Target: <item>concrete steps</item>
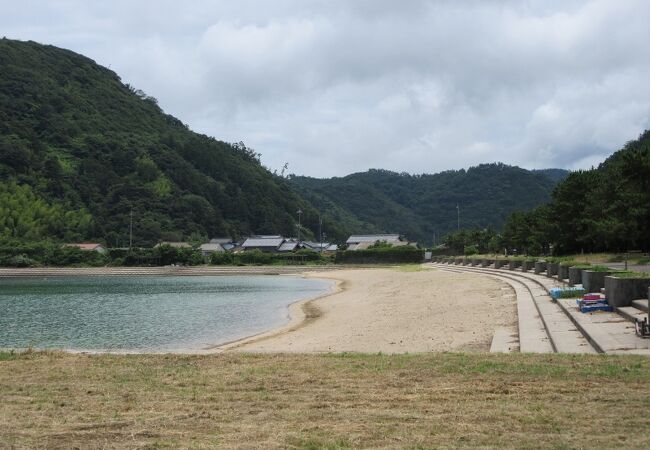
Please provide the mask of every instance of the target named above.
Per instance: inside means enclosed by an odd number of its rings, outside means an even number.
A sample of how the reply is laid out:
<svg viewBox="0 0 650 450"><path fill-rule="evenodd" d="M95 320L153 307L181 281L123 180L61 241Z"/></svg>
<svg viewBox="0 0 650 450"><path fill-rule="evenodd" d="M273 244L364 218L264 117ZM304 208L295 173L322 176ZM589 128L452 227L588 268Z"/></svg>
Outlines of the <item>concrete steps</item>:
<svg viewBox="0 0 650 450"><path fill-rule="evenodd" d="M517 294L517 307L518 311L520 352L547 353L551 352L568 353L596 353L596 349L591 345L582 333L551 298L548 292L549 287L541 285L538 281L531 279L535 275L513 274L509 269L474 269L464 268L457 271L482 273L504 281L512 286ZM551 288L557 284L552 280L544 280Z"/></svg>
<svg viewBox="0 0 650 450"><path fill-rule="evenodd" d="M634 324L621 315L614 312L603 312L581 313L575 303L575 299L559 299L558 303L572 319L599 352L610 354L637 354L650 355L650 340L636 337Z"/></svg>
<svg viewBox="0 0 650 450"><path fill-rule="evenodd" d="M649 304L648 299L637 299L632 301L632 306L638 309L647 314L649 311Z"/></svg>
<svg viewBox="0 0 650 450"><path fill-rule="evenodd" d="M510 328L505 327L501 328L496 328L490 348L490 353L510 353L519 351L518 335L516 330Z"/></svg>
<svg viewBox="0 0 650 450"><path fill-rule="evenodd" d="M618 314L633 323L635 323L637 319L642 320L648 317L648 313L645 312L633 306L626 307L618 307L617 310Z"/></svg>
<svg viewBox="0 0 650 450"><path fill-rule="evenodd" d="M590 343L590 347L600 353L615 354L638 354L650 356L650 339L643 339L637 336L631 319L648 317L643 307L647 308L648 301L644 299L635 300L632 307L618 308L618 312L605 312L601 311L588 313L583 313L579 311L574 299L559 299L556 304L571 321L584 338ZM543 286L547 290L560 285L556 277L551 278L541 275L530 274L509 274L514 277L531 279ZM562 335L556 331L548 318L546 326L550 336L557 340L562 341ZM502 273L508 275L502 270L491 270L490 272ZM541 314L547 314L543 310Z"/></svg>

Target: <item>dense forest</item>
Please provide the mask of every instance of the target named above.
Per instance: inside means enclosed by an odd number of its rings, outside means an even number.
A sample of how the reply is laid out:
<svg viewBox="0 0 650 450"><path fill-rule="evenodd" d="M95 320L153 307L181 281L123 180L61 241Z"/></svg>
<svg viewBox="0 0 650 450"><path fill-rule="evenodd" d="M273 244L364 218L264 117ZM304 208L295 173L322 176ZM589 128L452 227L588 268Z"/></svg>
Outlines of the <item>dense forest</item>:
<svg viewBox="0 0 650 450"><path fill-rule="evenodd" d="M624 148L614 154L596 168L572 172L554 188L550 201L530 211L518 211L511 214L505 222L502 233L482 233L478 230L464 230L447 236L446 242L456 253L510 250L516 249L521 253L536 255L544 253L565 254L585 252L622 252L630 250L650 251L650 131L645 131L638 139L627 143Z"/></svg>
<svg viewBox="0 0 650 450"><path fill-rule="evenodd" d="M484 164L465 170L447 171L432 175L417 175L401 174L384 170L372 170L339 178L323 179L295 176L290 177L291 182L302 196L318 207L332 212L343 220L352 216L356 221L356 229L361 232L398 231L420 242L432 243L434 232L439 240L448 233L458 228L458 213L460 213L460 228L500 228L510 213L521 210L530 210L547 201L557 181L569 173L560 169L534 172L502 164Z"/></svg>
<svg viewBox="0 0 650 450"><path fill-rule="evenodd" d="M395 232L429 244L435 232L438 239L458 226L456 205L459 204L461 226L500 227L508 214L515 210L529 210L548 200L555 182L567 173L560 170L536 173L500 164L482 165L468 170L450 171L434 175L409 175L380 170L325 180L294 176L284 179L263 167L257 153L242 143L231 144L192 132L179 120L163 112L154 98L122 82L115 73L74 52L40 44L4 39L0 41L0 246L44 240L53 242L100 241L113 248L127 245L132 214L134 246L149 246L159 241L191 240L196 242L221 235L236 238L250 234L272 234L297 235L297 209L302 210L302 236L310 238L318 234L320 212L327 239L343 242L350 233Z"/></svg>
<svg viewBox="0 0 650 450"><path fill-rule="evenodd" d="M133 229L134 245L150 245L160 240L203 239L216 236L237 237L251 233L271 233L296 234L296 210L303 209L304 236L317 229L318 215L314 208L298 196L284 179L273 175L260 164L259 155L242 144L230 144L191 132L181 121L162 112L154 98L123 83L115 73L78 54L51 46L1 39L0 47L0 240L6 242L49 238L68 241L99 240L116 247L128 243L130 215L134 214ZM326 216L323 225L333 236L342 238L348 232Z"/></svg>

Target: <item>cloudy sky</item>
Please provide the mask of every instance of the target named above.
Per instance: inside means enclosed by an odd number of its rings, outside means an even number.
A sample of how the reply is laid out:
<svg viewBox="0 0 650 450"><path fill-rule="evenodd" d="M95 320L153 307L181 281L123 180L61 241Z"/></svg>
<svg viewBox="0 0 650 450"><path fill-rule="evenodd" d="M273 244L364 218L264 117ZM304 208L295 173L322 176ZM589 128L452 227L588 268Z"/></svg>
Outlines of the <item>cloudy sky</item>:
<svg viewBox="0 0 650 450"><path fill-rule="evenodd" d="M338 176L375 167L422 174L498 161L529 168L559 167L572 169L591 167L650 126L650 0L501 0L302 0L72 1L0 0L0 36L56 45L79 52L116 71L124 81L157 98L164 110L190 125L191 129L231 142L242 141L262 154L262 162L273 171L288 163L290 173L318 176Z"/></svg>

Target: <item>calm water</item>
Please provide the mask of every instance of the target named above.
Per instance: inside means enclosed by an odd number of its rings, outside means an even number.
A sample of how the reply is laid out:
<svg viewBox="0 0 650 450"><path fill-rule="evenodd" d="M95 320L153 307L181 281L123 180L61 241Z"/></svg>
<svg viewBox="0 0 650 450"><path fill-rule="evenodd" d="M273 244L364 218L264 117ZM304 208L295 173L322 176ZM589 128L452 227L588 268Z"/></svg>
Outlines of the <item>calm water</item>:
<svg viewBox="0 0 650 450"><path fill-rule="evenodd" d="M166 351L195 350L262 332L282 325L288 321L288 305L294 301L319 295L329 290L330 283L325 281L282 276L221 276L217 277L105 277L26 279L0 279L0 348L54 348L96 350L133 350Z"/></svg>

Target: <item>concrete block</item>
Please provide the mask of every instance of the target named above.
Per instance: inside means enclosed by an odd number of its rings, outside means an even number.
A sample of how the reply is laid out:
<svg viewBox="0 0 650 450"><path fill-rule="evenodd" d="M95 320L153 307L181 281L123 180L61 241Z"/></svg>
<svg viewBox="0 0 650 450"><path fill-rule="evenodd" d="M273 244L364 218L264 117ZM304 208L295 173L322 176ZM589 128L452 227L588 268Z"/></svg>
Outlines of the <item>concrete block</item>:
<svg viewBox="0 0 650 450"><path fill-rule="evenodd" d="M605 277L611 275L611 272L605 272L586 270L582 271L581 279L583 287L586 291L591 293L598 292L605 287Z"/></svg>
<svg viewBox="0 0 650 450"><path fill-rule="evenodd" d="M483 267L487 267L493 264L494 263L494 259L483 259L481 262L481 266Z"/></svg>
<svg viewBox="0 0 650 450"><path fill-rule="evenodd" d="M558 274L559 264L557 263L547 263L547 277L553 277L557 275Z"/></svg>
<svg viewBox="0 0 650 450"><path fill-rule="evenodd" d="M510 263L509 262L508 260L495 260L494 265L496 269L498 269Z"/></svg>
<svg viewBox="0 0 650 450"><path fill-rule="evenodd" d="M535 266L535 262L533 261L524 261L522 264L522 270L523 272L527 272L533 270Z"/></svg>
<svg viewBox="0 0 650 450"><path fill-rule="evenodd" d="M571 266L571 264L560 263L558 269L558 279L560 280L564 280L569 278L569 269Z"/></svg>
<svg viewBox="0 0 650 450"><path fill-rule="evenodd" d="M570 286L572 286L583 283L582 282L582 272L584 269L577 267L571 267L569 268L568 277Z"/></svg>
<svg viewBox="0 0 650 450"><path fill-rule="evenodd" d="M633 300L646 296L650 287L650 278L618 278L614 276L605 276L605 294L609 304L615 308L631 306Z"/></svg>
<svg viewBox="0 0 650 450"><path fill-rule="evenodd" d="M514 270L522 265L522 261L518 260L510 260L508 266L509 266L509 270Z"/></svg>
<svg viewBox="0 0 650 450"><path fill-rule="evenodd" d="M547 267L547 263L542 261L538 261L534 263L534 270L535 274L539 274L546 271Z"/></svg>

